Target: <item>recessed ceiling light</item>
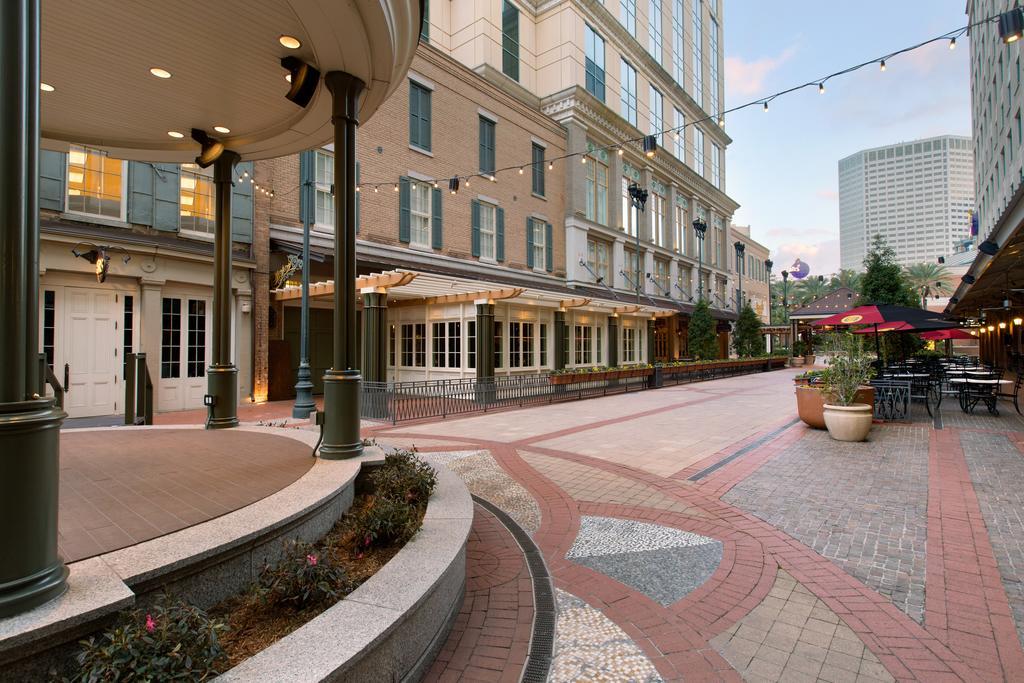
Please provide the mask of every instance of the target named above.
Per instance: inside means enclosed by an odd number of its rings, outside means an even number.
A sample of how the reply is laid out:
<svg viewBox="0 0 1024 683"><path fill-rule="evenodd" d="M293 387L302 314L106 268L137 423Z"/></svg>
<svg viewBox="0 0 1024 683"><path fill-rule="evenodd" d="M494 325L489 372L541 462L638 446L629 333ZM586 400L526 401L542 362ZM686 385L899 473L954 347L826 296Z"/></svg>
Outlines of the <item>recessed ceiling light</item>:
<svg viewBox="0 0 1024 683"><path fill-rule="evenodd" d="M150 68L150 73L158 78L167 79L171 77L171 73L164 69L156 67Z"/></svg>
<svg viewBox="0 0 1024 683"><path fill-rule="evenodd" d="M42 82L40 84L40 89L45 92L52 92L56 89L52 85Z"/></svg>
<svg viewBox="0 0 1024 683"><path fill-rule="evenodd" d="M288 35L281 35L279 38L279 43L283 46L289 49L298 49L301 45L301 41L295 37Z"/></svg>
<svg viewBox="0 0 1024 683"><path fill-rule="evenodd" d="M171 137L177 139L183 138L184 134L180 132L176 131L168 131L167 134Z"/></svg>
<svg viewBox="0 0 1024 683"><path fill-rule="evenodd" d="M226 134L230 133L230 129L224 126L214 126L213 129L217 132L224 134Z"/></svg>

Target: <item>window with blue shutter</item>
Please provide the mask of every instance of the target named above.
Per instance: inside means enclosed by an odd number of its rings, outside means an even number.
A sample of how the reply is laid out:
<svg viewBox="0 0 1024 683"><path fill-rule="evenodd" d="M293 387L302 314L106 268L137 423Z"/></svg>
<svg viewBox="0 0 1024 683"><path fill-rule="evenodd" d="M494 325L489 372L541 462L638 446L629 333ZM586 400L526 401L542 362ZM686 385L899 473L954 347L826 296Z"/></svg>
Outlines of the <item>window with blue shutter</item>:
<svg viewBox="0 0 1024 683"><path fill-rule="evenodd" d="M355 230L356 234L359 234L361 225L361 191L355 193ZM357 188L360 186L360 164L357 160L355 167L355 180Z"/></svg>
<svg viewBox="0 0 1024 683"><path fill-rule="evenodd" d="M479 164L481 173L488 174L493 174L496 168L495 153L495 130L496 126L495 122L483 116L479 116Z"/></svg>
<svg viewBox="0 0 1024 683"><path fill-rule="evenodd" d="M39 158L40 169L39 174L39 200L40 208L58 211L64 210L65 173L67 164L66 154L49 150L41 150Z"/></svg>
<svg viewBox="0 0 1024 683"><path fill-rule="evenodd" d="M471 205L471 253L473 257L480 257L481 253L480 226L480 219L481 209L480 202L476 200L472 200Z"/></svg>
<svg viewBox="0 0 1024 683"><path fill-rule="evenodd" d="M432 91L410 80L409 101L409 126L410 144L426 151L431 151L431 92Z"/></svg>
<svg viewBox="0 0 1024 683"><path fill-rule="evenodd" d="M432 188L432 233L431 246L435 249L441 249L443 245L442 206L442 192L440 188Z"/></svg>
<svg viewBox="0 0 1024 683"><path fill-rule="evenodd" d="M401 177L399 183L399 241L408 244L411 238L410 229L410 193L409 178Z"/></svg>
<svg viewBox="0 0 1024 683"><path fill-rule="evenodd" d="M545 194L545 173L544 164L545 150L543 146L533 143L532 146L532 192L537 195L543 197Z"/></svg>
<svg viewBox="0 0 1024 683"><path fill-rule="evenodd" d="M534 249L534 219L530 218L526 218L526 228L525 232L526 236L526 245L527 267L530 268L535 268Z"/></svg>
<svg viewBox="0 0 1024 683"><path fill-rule="evenodd" d="M504 239L504 211L501 207L496 207L496 234L495 259L499 262L503 262L505 258Z"/></svg>
<svg viewBox="0 0 1024 683"><path fill-rule="evenodd" d="M254 208L252 184L247 182L240 182L236 180L232 189L232 240L237 242L252 243L253 239L253 216ZM251 177L253 173L253 162L241 162L235 168L235 178L242 177L246 171Z"/></svg>
<svg viewBox="0 0 1024 683"><path fill-rule="evenodd" d="M150 226L160 231L177 232L179 228L180 212L181 175L179 166L175 164L163 163L158 164L132 161L128 163L128 219L130 223Z"/></svg>
<svg viewBox="0 0 1024 683"><path fill-rule="evenodd" d="M544 225L545 233L545 270L548 272L553 272L553 228L552 224L548 223Z"/></svg>

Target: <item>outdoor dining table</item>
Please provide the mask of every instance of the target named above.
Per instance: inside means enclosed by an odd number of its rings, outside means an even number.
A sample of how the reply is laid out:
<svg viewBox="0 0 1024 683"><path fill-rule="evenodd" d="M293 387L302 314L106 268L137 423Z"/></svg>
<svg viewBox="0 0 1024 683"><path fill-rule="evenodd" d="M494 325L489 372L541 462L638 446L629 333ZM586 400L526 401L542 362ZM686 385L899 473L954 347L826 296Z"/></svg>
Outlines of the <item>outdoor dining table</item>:
<svg viewBox="0 0 1024 683"><path fill-rule="evenodd" d="M957 378L950 378L949 383L959 386L959 401L963 412L970 413L979 401L984 401L991 414L998 416L997 400L995 388L1001 385L1013 383L1009 380L997 379ZM987 386L993 389L991 395L981 394L974 397L974 402L970 402L971 397L967 390L969 385Z"/></svg>
<svg viewBox="0 0 1024 683"><path fill-rule="evenodd" d="M922 399L930 417L932 413L929 398L929 393L931 389L929 380L931 376L929 373L905 372L888 374L888 377L894 379L906 379L911 381L911 399ZM938 402L941 403L941 396Z"/></svg>

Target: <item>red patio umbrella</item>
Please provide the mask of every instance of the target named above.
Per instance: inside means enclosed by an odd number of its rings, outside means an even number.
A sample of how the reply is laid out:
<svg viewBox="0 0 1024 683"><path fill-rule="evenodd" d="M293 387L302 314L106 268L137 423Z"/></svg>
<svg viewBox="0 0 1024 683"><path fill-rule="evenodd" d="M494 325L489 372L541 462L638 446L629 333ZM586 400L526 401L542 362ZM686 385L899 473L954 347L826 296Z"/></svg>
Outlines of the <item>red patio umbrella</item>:
<svg viewBox="0 0 1024 683"><path fill-rule="evenodd" d="M930 341L951 340L957 339L960 340L970 340L975 339L975 336L964 330L960 329L946 329L923 332L919 335L922 339Z"/></svg>
<svg viewBox="0 0 1024 683"><path fill-rule="evenodd" d="M933 330L956 326L959 324L944 319L937 313L921 309L889 304L877 304L873 305L865 305L813 322L813 326L840 326L863 325L871 326L857 332L863 334L875 333L876 353L881 358L878 332L905 332L925 330Z"/></svg>

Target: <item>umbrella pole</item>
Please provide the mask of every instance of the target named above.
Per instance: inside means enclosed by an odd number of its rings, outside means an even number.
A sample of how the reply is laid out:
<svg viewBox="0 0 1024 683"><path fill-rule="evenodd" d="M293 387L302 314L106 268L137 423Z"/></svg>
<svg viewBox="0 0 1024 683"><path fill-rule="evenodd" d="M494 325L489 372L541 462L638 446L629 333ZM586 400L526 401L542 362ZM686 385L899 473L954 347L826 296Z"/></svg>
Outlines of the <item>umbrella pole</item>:
<svg viewBox="0 0 1024 683"><path fill-rule="evenodd" d="M876 355L880 363L882 359L880 351L880 346L878 332L878 326L876 322L874 325L874 333L876 344Z"/></svg>

